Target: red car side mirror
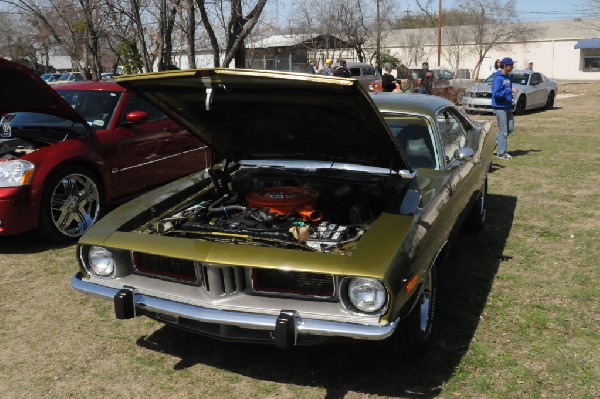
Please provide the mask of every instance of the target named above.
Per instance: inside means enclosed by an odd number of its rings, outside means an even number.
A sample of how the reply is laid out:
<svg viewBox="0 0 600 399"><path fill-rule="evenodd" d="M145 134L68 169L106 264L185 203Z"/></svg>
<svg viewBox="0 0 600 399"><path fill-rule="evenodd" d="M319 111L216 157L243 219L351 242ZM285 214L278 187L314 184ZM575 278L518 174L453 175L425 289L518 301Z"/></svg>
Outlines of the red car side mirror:
<svg viewBox="0 0 600 399"><path fill-rule="evenodd" d="M132 111L126 115L126 122L132 124L141 124L147 122L148 118L148 116L147 112L141 111Z"/></svg>

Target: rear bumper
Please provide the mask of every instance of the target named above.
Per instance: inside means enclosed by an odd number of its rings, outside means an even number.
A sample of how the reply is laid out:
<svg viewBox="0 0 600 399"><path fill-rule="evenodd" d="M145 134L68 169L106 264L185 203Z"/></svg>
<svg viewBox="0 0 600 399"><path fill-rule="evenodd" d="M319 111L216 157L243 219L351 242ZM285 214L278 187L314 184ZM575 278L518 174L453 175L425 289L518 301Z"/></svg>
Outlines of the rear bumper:
<svg viewBox="0 0 600 399"><path fill-rule="evenodd" d="M303 318L293 310L281 310L280 315L275 315L223 310L206 308L147 295L137 292L132 286L119 289L104 286L86 281L79 272L71 278L71 286L80 292L113 301L117 318L125 319L140 315L146 315L155 319L203 334L225 339L248 341L267 341L282 347L294 346L302 342L301 338L320 337L342 337L363 340L383 340L392 335L399 322L398 318L391 323L378 326Z"/></svg>

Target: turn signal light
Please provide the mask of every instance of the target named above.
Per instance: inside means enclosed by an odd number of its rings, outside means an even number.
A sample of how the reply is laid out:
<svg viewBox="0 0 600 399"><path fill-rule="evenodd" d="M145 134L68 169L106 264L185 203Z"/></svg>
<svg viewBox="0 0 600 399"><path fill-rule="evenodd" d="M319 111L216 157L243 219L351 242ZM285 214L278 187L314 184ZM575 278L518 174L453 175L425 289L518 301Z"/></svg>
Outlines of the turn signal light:
<svg viewBox="0 0 600 399"><path fill-rule="evenodd" d="M414 275L408 282L405 287L405 291L406 293L410 293L415 289L417 285L419 280L418 275Z"/></svg>

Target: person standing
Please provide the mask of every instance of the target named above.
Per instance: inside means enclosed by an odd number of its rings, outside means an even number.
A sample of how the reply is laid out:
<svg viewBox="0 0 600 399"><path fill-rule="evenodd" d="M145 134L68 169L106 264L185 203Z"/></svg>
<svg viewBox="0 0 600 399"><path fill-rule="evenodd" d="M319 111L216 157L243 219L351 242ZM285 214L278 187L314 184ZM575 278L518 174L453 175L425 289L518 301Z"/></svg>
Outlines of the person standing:
<svg viewBox="0 0 600 399"><path fill-rule="evenodd" d="M529 61L528 66L526 69L526 70L533 71L533 63L534 65L533 61Z"/></svg>
<svg viewBox="0 0 600 399"><path fill-rule="evenodd" d="M343 77L347 77L347 78L351 77L351 73L349 69L347 68L347 64L345 60L341 60L340 62L340 66L334 71L334 76Z"/></svg>
<svg viewBox="0 0 600 399"><path fill-rule="evenodd" d="M501 60L499 59L497 59L494 64L494 70L497 71L501 69L500 64Z"/></svg>
<svg viewBox="0 0 600 399"><path fill-rule="evenodd" d="M419 93L424 94L432 94L432 87L434 78L433 73L429 68L428 62L423 62L422 66L423 72L423 76L421 79L419 90Z"/></svg>
<svg viewBox="0 0 600 399"><path fill-rule="evenodd" d="M384 75L383 74L382 68L378 62L374 62L374 67L378 72L380 75ZM384 65L385 67L385 64Z"/></svg>
<svg viewBox="0 0 600 399"><path fill-rule="evenodd" d="M500 65L501 69L495 74L492 84L492 107L494 111L499 129L496 138L497 154L501 159L508 160L512 158L507 152L507 143L508 135L513 132L514 122L512 109L513 105L513 93L517 93L520 89L512 87L512 83L508 75L514 69L514 62L511 57L506 57L501 60Z"/></svg>
<svg viewBox="0 0 600 399"><path fill-rule="evenodd" d="M384 72L382 76L382 86L383 92L392 92L397 89L400 90L400 85L396 78L391 74L392 68L391 63L385 62L383 68Z"/></svg>
<svg viewBox="0 0 600 399"><path fill-rule="evenodd" d="M325 62L325 66L320 72L321 75L330 76L334 75L333 74L333 69L331 68L332 62L332 60L330 59L326 59Z"/></svg>
<svg viewBox="0 0 600 399"><path fill-rule="evenodd" d="M306 73L313 74L317 73L316 72L315 69L316 61L312 60L310 60L310 61L307 65L307 69Z"/></svg>

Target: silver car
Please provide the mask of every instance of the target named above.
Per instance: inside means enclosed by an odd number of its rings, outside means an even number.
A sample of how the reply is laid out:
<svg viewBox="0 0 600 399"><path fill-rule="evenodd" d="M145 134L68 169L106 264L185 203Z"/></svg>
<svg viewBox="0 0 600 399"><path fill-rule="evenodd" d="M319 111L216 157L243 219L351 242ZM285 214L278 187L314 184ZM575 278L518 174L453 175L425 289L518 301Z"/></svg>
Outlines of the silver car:
<svg viewBox="0 0 600 399"><path fill-rule="evenodd" d="M556 81L548 78L541 73L527 70L514 70L508 75L512 82L513 88L518 88L520 92L513 94L513 110L515 114L523 114L525 111L539 108L552 109L554 106L554 101L558 91L558 87ZM463 105L466 112L493 112L492 107L492 84L495 72L481 83L470 86L465 92L463 99Z"/></svg>

